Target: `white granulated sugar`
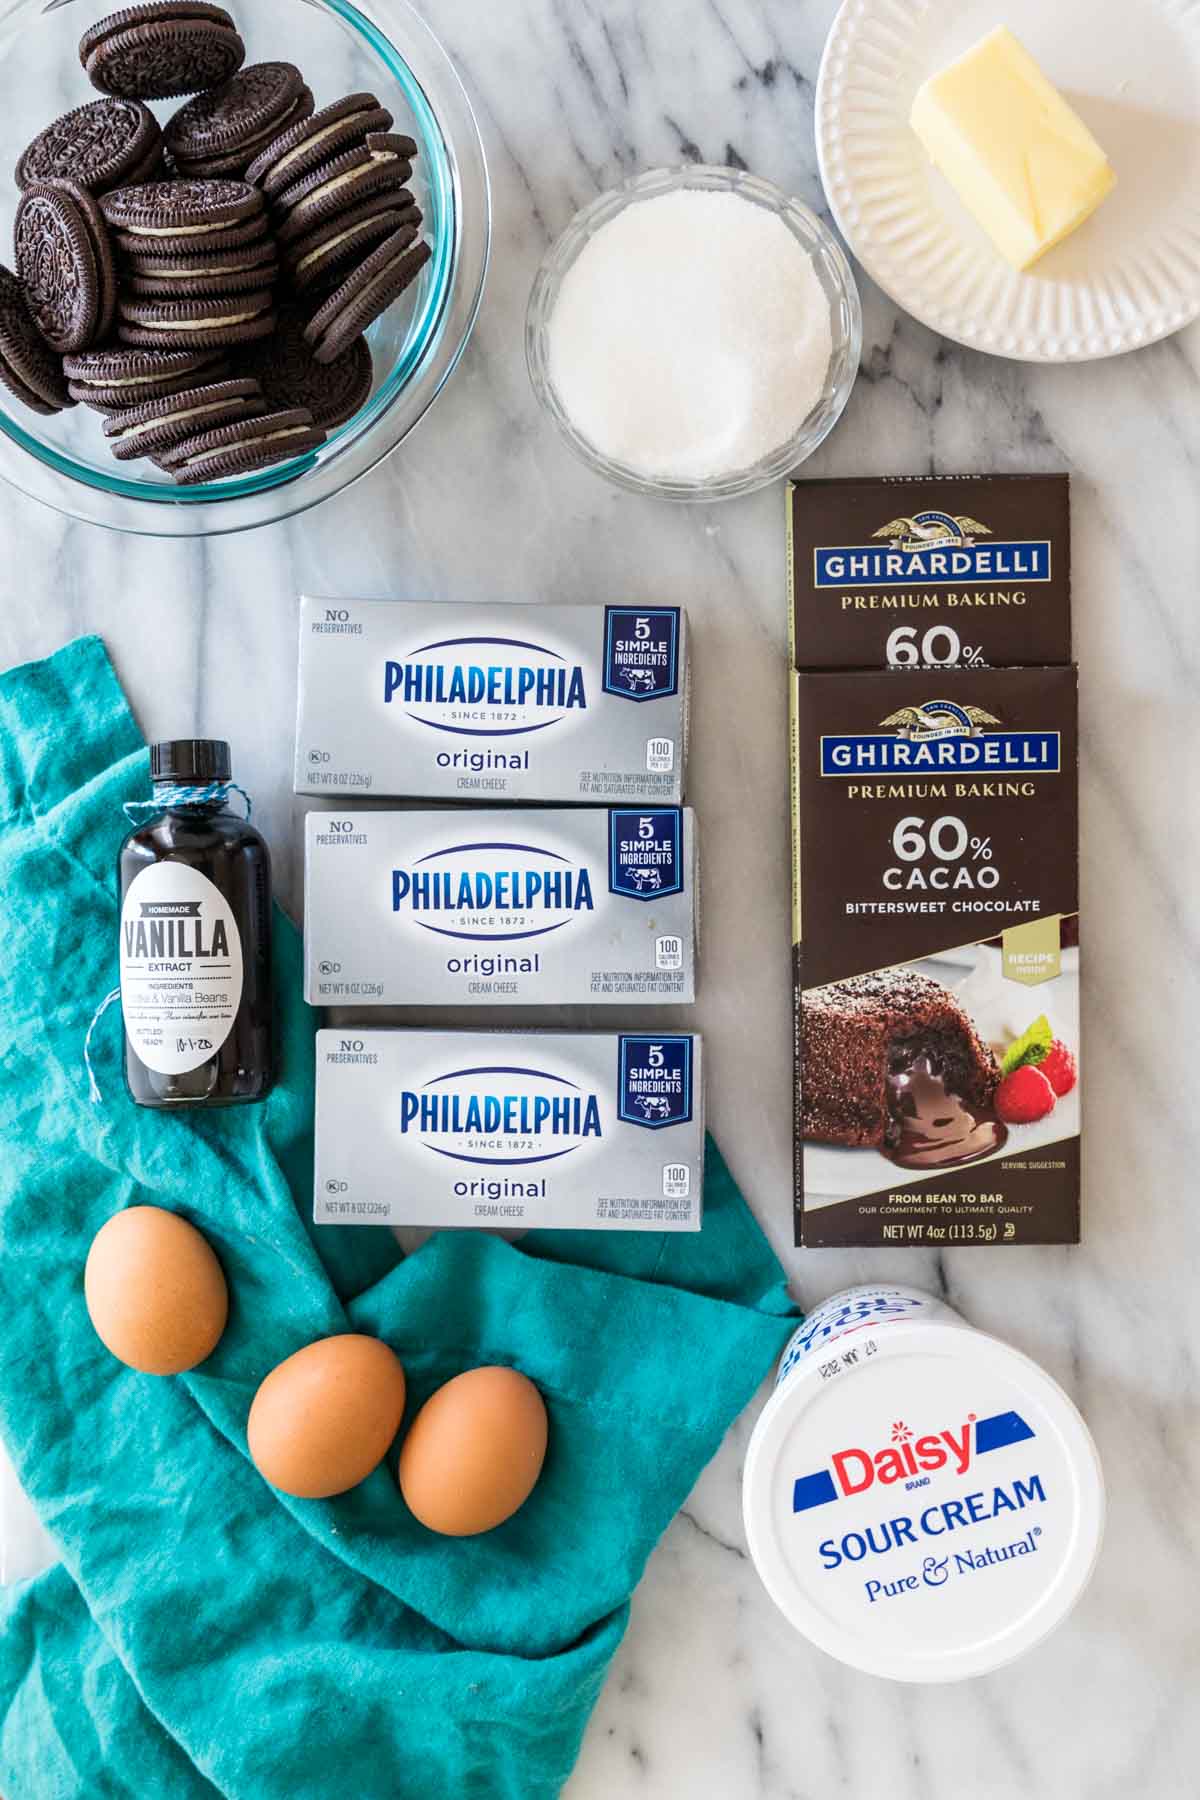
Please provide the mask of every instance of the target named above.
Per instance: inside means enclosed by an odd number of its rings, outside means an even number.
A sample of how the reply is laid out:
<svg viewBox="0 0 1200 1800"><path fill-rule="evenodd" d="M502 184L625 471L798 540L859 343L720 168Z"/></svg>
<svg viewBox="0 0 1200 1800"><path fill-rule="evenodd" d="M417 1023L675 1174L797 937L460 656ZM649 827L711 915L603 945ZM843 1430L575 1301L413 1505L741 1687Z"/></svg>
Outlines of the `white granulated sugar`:
<svg viewBox="0 0 1200 1800"><path fill-rule="evenodd" d="M682 189L631 205L598 230L567 273L549 323L549 375L561 403L579 432L602 454L652 478L696 481L743 471L783 445L800 426L823 392L832 351L830 306L806 250L776 215L734 193Z"/></svg>

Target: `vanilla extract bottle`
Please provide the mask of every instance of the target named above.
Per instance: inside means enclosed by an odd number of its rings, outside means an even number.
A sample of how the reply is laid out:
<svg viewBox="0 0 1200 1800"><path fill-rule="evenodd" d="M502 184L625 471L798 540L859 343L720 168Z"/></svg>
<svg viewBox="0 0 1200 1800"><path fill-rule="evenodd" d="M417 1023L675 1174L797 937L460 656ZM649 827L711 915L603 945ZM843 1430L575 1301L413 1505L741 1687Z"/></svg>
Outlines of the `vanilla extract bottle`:
<svg viewBox="0 0 1200 1800"><path fill-rule="evenodd" d="M121 1001L125 1032L125 1076L135 1103L154 1108L230 1106L263 1100L274 1082L271 974L271 879L269 851L263 838L230 804L233 787L229 745L223 741L187 739L154 744L150 753L153 799L146 807L148 818L128 834L119 852Z"/></svg>

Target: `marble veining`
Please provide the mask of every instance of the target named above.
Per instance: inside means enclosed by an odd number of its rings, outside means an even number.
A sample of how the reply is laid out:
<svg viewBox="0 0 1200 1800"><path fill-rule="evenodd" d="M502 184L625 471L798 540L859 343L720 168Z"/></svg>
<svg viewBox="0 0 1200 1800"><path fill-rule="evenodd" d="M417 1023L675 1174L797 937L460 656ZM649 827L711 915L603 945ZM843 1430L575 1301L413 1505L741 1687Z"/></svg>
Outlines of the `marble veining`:
<svg viewBox="0 0 1200 1800"><path fill-rule="evenodd" d="M1066 1384L1093 1425L1110 1482L1110 1529L1096 1578L1076 1615L1051 1642L1008 1671L954 1689L912 1689L854 1674L799 1641L769 1603L745 1555L740 1518L740 1470L756 1407L740 1420L649 1563L624 1642L568 1789L570 1799L862 1800L883 1790L901 1800L1114 1800L1132 1793L1181 1800L1195 1793L1200 1751L1200 1635L1194 1606L1200 1541L1196 1302L1200 1109L1190 1086L1200 1053L1200 856L1195 799L1199 777L1200 327L1129 358L1074 368L1024 367L959 349L902 315L865 280L863 372L842 424L810 466L812 473L1069 469L1073 478L1076 645L1082 673L1085 1167L1083 1248L801 1254L790 1249L790 1044L783 501L778 489L729 506L680 510L610 490L573 459L535 408L524 369L521 329L526 294L543 250L579 204L635 170L689 158L742 164L821 207L812 141L813 85L833 0L512 0L503 7L424 0L476 101L495 183L496 259L478 331L458 375L427 421L385 467L318 512L251 536L187 545L120 538L74 524L7 491L1 494L0 663L42 655L83 629L103 634L148 735L226 734L274 850L283 899L299 911L301 803L290 794L296 592L593 601L648 595L692 611L696 704L691 794L703 827L705 943L697 1026L706 1033L712 1128L807 1303L859 1277L902 1276L946 1295L976 1324L1011 1339Z"/></svg>

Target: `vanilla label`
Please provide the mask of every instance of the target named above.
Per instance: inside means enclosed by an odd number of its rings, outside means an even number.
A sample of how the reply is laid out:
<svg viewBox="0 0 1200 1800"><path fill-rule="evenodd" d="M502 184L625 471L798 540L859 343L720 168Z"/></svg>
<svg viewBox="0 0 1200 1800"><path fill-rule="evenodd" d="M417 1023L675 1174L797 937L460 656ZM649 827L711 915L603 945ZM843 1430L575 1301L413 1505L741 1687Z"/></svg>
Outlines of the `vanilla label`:
<svg viewBox="0 0 1200 1800"><path fill-rule="evenodd" d="M120 978L122 1007L127 1038L145 1067L164 1074L183 1074L209 1061L227 1038L237 1016L243 985L242 945L235 917L221 891L201 873L182 863L167 861L147 867L130 885L122 909L120 932Z"/></svg>

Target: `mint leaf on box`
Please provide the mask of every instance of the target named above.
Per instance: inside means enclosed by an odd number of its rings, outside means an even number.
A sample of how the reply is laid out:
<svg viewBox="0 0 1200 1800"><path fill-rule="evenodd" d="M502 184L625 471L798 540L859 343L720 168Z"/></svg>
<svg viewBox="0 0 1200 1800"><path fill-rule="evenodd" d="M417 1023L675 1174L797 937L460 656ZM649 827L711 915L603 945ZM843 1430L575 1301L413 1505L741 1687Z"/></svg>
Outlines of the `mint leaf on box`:
<svg viewBox="0 0 1200 1800"><path fill-rule="evenodd" d="M1049 1053L1053 1040L1053 1032L1047 1017L1041 1014L1008 1048L1001 1062L1001 1075L1006 1076L1024 1065L1040 1065Z"/></svg>

